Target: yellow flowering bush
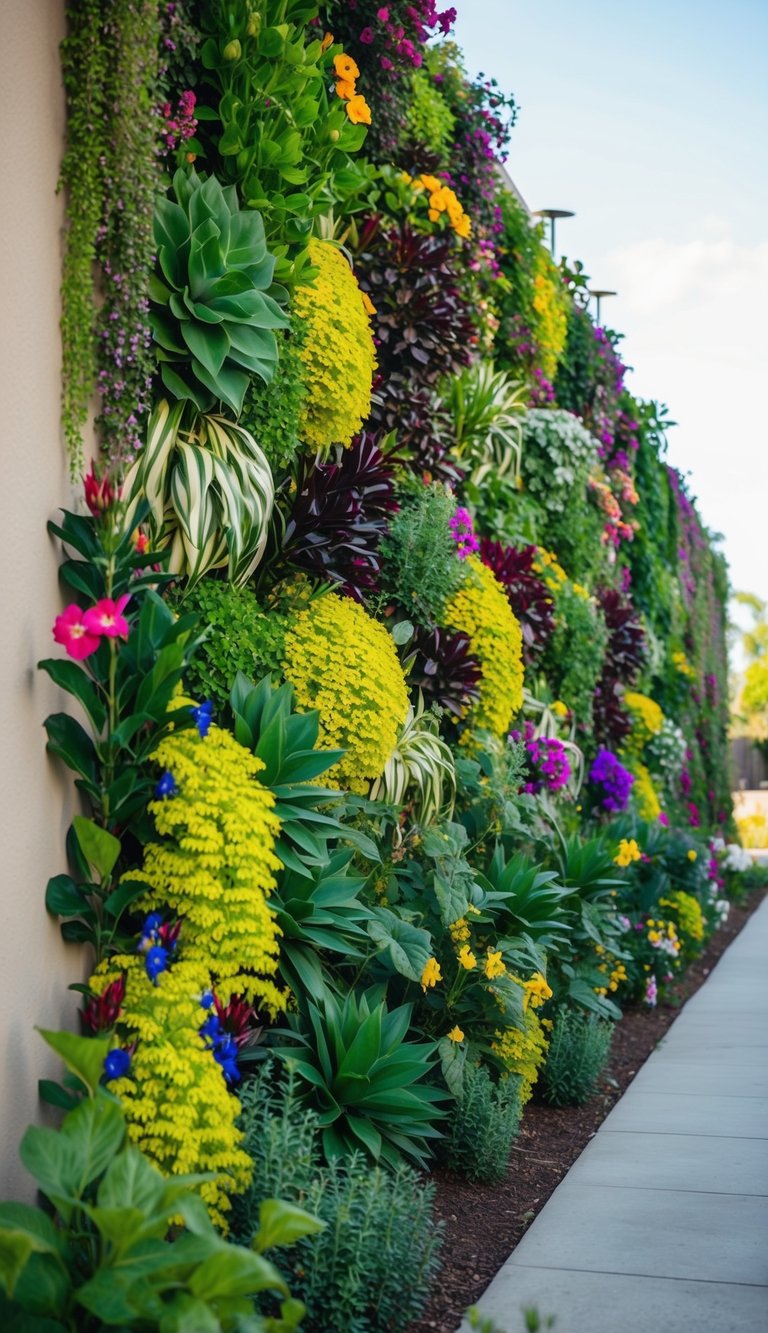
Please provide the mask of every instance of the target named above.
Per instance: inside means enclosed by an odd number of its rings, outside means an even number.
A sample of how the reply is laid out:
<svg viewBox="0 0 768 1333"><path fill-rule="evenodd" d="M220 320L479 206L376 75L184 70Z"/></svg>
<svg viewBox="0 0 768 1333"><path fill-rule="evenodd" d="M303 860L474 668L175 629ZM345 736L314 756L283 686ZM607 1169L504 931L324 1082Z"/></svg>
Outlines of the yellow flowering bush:
<svg viewBox="0 0 768 1333"><path fill-rule="evenodd" d="M232 994L242 994L276 1014L283 1006L282 996L272 979L277 970L279 929L267 899L275 884L274 873L281 866L273 848L279 825L272 793L257 780L263 764L226 731L212 725L204 739L194 727L166 736L152 756L173 778L177 791L171 798L150 803L150 810L163 841L146 846L141 877L152 890L138 905L150 912L166 906L183 919L182 944L184 962L202 964L215 977L217 993L225 1004Z"/></svg>
<svg viewBox="0 0 768 1333"><path fill-rule="evenodd" d="M650 772L646 766L634 760L629 766L635 779L632 789L632 797L641 818L649 822L655 822L663 810Z"/></svg>
<svg viewBox="0 0 768 1333"><path fill-rule="evenodd" d="M533 1004L529 1004L525 1011L525 1029L510 1026L496 1032L491 1049L508 1074L514 1074L520 1077L520 1105L524 1105L530 1098L546 1055L548 1043L542 1023Z"/></svg>
<svg viewBox="0 0 768 1333"><path fill-rule="evenodd" d="M467 558L468 576L448 605L445 618L448 628L464 631L469 637L471 654L479 659L482 670L479 698L470 711L470 720L473 728L486 730L498 736L503 734L522 705L523 690L522 635L520 625L510 608L505 591L492 572L476 555Z"/></svg>
<svg viewBox="0 0 768 1333"><path fill-rule="evenodd" d="M684 942L691 941L696 945L702 943L705 937L705 921L701 906L696 897L682 890L672 891L667 897L659 899L659 906L671 908L677 927L678 933L684 937Z"/></svg>
<svg viewBox="0 0 768 1333"><path fill-rule="evenodd" d="M634 691L626 691L622 699L632 718L632 731L626 743L627 751L639 754L653 737L659 734L664 724L664 714L659 705L647 695Z"/></svg>
<svg viewBox="0 0 768 1333"><path fill-rule="evenodd" d="M204 963L180 960L157 977L156 985L150 980L141 955L115 955L99 967L89 984L94 994L101 994L109 984L125 974L126 988L119 1024L125 1043L137 1042L129 1075L109 1082L124 1107L130 1140L167 1176L212 1171L215 1178L197 1186L215 1224L226 1231L231 1194L243 1193L251 1180L252 1162L242 1147L243 1136L236 1123L241 1109L239 1101L229 1092L221 1068L199 1033L205 1014L199 999L209 984L209 971Z"/></svg>
<svg viewBox="0 0 768 1333"><path fill-rule="evenodd" d="M339 249L330 243L313 238L309 243L310 261L320 270L313 284L302 284L295 289L294 313L304 326L306 335L300 354L305 368L306 391L300 423L301 434L306 443L316 449L325 449L335 444L348 446L370 412L371 385L376 364L372 331L360 288L347 261Z"/></svg>
<svg viewBox="0 0 768 1333"><path fill-rule="evenodd" d="M535 255L533 282L533 307L536 317L535 335L538 344L540 367L547 379L554 380L559 362L566 344L569 301L568 293L557 268L544 246L539 246Z"/></svg>
<svg viewBox="0 0 768 1333"><path fill-rule="evenodd" d="M408 712L409 700L403 673L390 635L382 625L372 619L358 604L331 593L312 602L290 622L286 633L284 673L294 688L299 709L317 709L320 716L318 748L344 748L347 753L323 776L323 781L364 795L370 782L382 774Z"/></svg>

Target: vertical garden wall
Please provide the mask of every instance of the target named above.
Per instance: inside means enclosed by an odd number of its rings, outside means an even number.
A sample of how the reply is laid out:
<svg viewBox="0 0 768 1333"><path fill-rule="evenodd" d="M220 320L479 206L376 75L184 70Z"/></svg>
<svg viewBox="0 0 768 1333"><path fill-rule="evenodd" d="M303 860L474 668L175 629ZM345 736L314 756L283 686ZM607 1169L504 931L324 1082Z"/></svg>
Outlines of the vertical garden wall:
<svg viewBox="0 0 768 1333"><path fill-rule="evenodd" d="M515 101L491 80L472 78L450 36L456 12L433 5L301 0L86 0L69 8L61 59L67 119L54 50L66 17L17 16L6 46L13 212L4 329L7 581L15 645L5 664L10 752L4 990L9 1037L3 1124L16 1140L36 1100L35 1022L58 1057L39 1089L57 1126L26 1131L20 1158L51 1204L46 1213L2 1204L0 1234L9 1256L4 1314L46 1319L45 1327L239 1328L404 1329L424 1303L440 1249L428 1174L437 1162L476 1181L499 1178L532 1095L560 1104L588 1097L625 1005L653 1006L728 913L727 888L744 863L726 841L731 819L726 754L725 568L682 477L667 464L664 409L629 393L617 334L591 319L583 272L558 265L499 170L514 132ZM99 452L86 468L93 417Z"/></svg>

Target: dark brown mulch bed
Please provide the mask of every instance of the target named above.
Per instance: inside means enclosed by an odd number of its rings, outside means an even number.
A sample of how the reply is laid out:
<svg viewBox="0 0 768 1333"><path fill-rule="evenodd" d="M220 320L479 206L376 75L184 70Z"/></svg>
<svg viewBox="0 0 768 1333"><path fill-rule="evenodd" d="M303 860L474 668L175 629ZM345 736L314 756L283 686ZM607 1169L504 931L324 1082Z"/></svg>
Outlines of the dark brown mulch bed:
<svg viewBox="0 0 768 1333"><path fill-rule="evenodd" d="M441 1271L424 1317L410 1326L410 1333L453 1333L460 1325L464 1311L477 1300L518 1243L523 1234L676 1017L682 1004L704 983L710 971L762 900L765 891L757 888L739 906L733 905L728 922L716 933L705 951L656 1010L629 1009L615 1029L610 1061L597 1092L584 1107L557 1109L534 1103L527 1105L520 1136L516 1139L506 1179L493 1185L474 1185L439 1168L430 1178L436 1185L436 1212L446 1225Z"/></svg>

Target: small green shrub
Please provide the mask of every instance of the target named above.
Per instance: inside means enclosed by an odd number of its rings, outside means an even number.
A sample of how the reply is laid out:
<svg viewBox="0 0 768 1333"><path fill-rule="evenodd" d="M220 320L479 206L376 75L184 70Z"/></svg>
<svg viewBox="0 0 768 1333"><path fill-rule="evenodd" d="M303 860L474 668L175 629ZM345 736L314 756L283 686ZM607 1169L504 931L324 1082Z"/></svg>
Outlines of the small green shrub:
<svg viewBox="0 0 768 1333"><path fill-rule="evenodd" d="M329 1166L323 1166L317 1115L300 1104L290 1069L282 1086L275 1087L271 1066L242 1090L244 1142L254 1164L253 1181L247 1193L234 1201L233 1234L246 1244L258 1226L259 1191L267 1180L277 1186L286 1202L298 1202L328 1223L325 1231L312 1238L320 1244L304 1240L280 1253L280 1268L294 1277L294 1292L311 1310L303 1326L311 1333L343 1330L355 1333L376 1329L403 1330L422 1311L436 1266L442 1227L433 1220L433 1186L423 1186L417 1173L404 1165L391 1172L372 1167L362 1155L356 1153Z"/></svg>
<svg viewBox="0 0 768 1333"><path fill-rule="evenodd" d="M446 604L458 590L465 573L449 524L456 507L455 499L442 484L434 483L411 494L399 497L402 507L392 521L389 534L381 543L380 552L384 563L383 584L385 591L399 601L408 615L421 624L440 623Z"/></svg>
<svg viewBox="0 0 768 1333"><path fill-rule="evenodd" d="M415 146L426 148L446 162L455 127L454 116L430 74L422 69L416 69L412 75L411 90L407 113L407 137Z"/></svg>
<svg viewBox="0 0 768 1333"><path fill-rule="evenodd" d="M200 698L210 698L218 708L225 705L239 671L251 681L256 681L271 671L280 677L284 653L283 644L284 628L282 616L265 613L249 587L236 587L219 579L205 578L183 596L174 596L172 600L180 611L197 613L208 634L185 677L188 692Z"/></svg>
<svg viewBox="0 0 768 1333"><path fill-rule="evenodd" d="M556 1015L546 1060L541 1072L538 1092L546 1101L555 1106L580 1105L587 1101L594 1091L600 1074L608 1058L613 1031L613 1023L587 1014L563 1008Z"/></svg>
<svg viewBox="0 0 768 1333"><path fill-rule="evenodd" d="M446 1162L450 1169L473 1181L491 1182L502 1178L505 1173L513 1140L518 1132L521 1112L518 1077L511 1077L494 1083L484 1066L469 1067L465 1074L462 1094L457 1100L451 1119L450 1137L446 1153Z"/></svg>
<svg viewBox="0 0 768 1333"><path fill-rule="evenodd" d="M306 324L294 317L289 331L278 333L279 358L277 371L272 381L266 384L254 376L247 388L239 423L251 433L264 452L275 474L279 474L288 468L301 446L299 423L305 394L304 371L301 352L306 336Z"/></svg>

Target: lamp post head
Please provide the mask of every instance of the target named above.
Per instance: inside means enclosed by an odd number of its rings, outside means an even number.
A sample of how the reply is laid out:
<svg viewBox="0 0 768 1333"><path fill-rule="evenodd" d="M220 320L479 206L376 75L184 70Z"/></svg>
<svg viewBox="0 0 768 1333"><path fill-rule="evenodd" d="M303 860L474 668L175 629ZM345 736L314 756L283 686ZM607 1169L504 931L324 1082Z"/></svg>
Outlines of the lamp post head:
<svg viewBox="0 0 768 1333"><path fill-rule="evenodd" d="M555 224L556 220L574 217L575 213L569 210L549 208L534 211L534 216L548 219L550 224L550 248L552 257L554 258L555 248Z"/></svg>

